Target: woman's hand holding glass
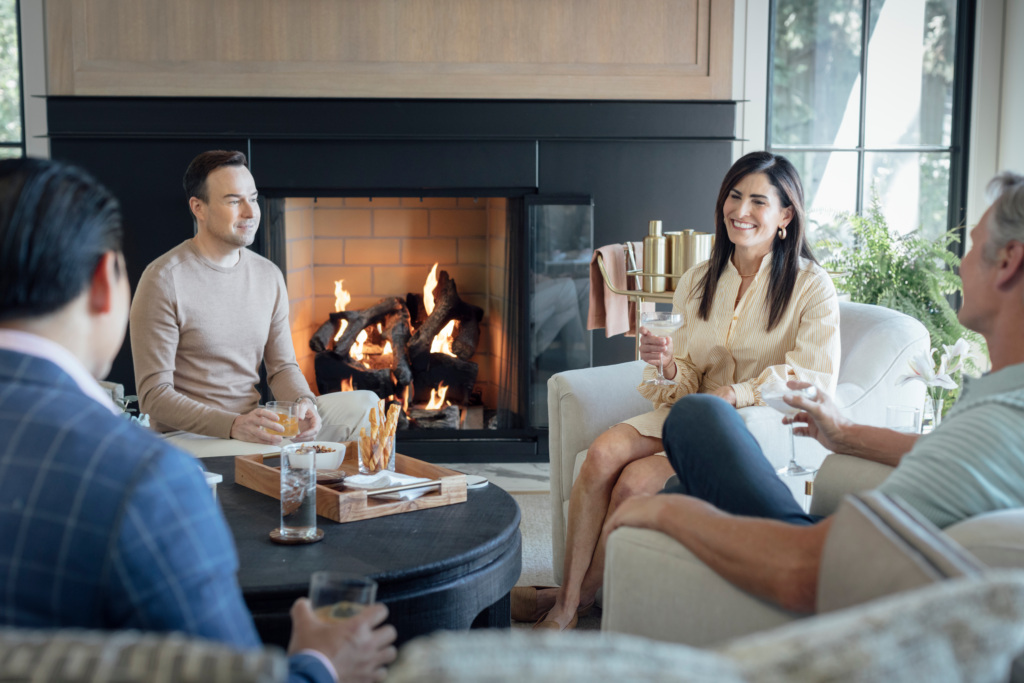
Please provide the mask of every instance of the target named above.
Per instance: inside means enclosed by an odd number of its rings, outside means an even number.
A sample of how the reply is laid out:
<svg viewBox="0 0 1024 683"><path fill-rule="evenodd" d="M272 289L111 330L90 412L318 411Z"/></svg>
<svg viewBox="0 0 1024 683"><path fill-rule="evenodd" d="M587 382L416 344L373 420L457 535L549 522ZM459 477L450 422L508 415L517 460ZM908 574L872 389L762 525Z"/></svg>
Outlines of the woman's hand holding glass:
<svg viewBox="0 0 1024 683"><path fill-rule="evenodd" d="M655 367L663 367L664 376L668 379L674 378L676 371L673 343L671 336L660 337L653 334L645 327L640 327L641 336L640 347L640 359Z"/></svg>
<svg viewBox="0 0 1024 683"><path fill-rule="evenodd" d="M674 361L673 348L671 336L682 324L682 315L677 313L667 313L651 311L642 314L639 333L641 334L640 347L641 359L659 368L658 377L647 381L643 384L662 385L672 385L671 379L675 377L677 368ZM664 374L667 367L668 375Z"/></svg>

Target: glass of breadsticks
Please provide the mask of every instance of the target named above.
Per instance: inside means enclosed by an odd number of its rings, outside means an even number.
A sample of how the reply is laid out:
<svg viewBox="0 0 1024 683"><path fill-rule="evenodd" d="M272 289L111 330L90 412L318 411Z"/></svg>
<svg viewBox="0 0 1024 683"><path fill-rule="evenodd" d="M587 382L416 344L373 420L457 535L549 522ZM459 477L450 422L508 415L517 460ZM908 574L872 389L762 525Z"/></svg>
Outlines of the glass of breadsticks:
<svg viewBox="0 0 1024 683"><path fill-rule="evenodd" d="M359 474L374 474L386 469L393 472L395 468L395 458L394 443L401 407L396 403L392 404L385 412L385 400L381 399L376 407L371 409L369 416L370 428L368 433L365 427L361 428L358 445L359 455Z"/></svg>

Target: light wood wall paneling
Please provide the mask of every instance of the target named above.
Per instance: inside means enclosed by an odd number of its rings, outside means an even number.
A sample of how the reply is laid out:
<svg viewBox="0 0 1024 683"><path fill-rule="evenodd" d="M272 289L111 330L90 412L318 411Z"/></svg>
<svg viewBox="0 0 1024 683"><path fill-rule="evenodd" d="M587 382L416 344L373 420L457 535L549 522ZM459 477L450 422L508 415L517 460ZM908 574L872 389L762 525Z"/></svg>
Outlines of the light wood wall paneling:
<svg viewBox="0 0 1024 683"><path fill-rule="evenodd" d="M165 96L430 97L592 99L729 99L731 84L733 0L47 0L47 25L50 95Z"/></svg>

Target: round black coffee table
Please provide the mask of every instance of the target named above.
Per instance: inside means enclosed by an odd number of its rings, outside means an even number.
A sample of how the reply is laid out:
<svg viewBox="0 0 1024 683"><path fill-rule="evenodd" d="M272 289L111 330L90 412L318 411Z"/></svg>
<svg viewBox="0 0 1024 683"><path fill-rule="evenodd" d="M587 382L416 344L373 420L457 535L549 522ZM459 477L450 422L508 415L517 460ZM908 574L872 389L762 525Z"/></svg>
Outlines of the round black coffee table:
<svg viewBox="0 0 1024 683"><path fill-rule="evenodd" d="M378 600L389 606L389 622L397 628L399 643L439 629L463 629L471 627L510 627L509 592L519 578L521 567L520 509L508 493L492 485L469 492L465 503L343 524L318 516L318 525L326 531L323 542L301 546L279 546L269 541L268 532L279 525L279 501L234 483L234 457L204 458L203 465L224 477L217 492L225 517L233 533L240 561L238 580L263 642L287 647L291 629L288 611L296 598L308 595L310 574L320 569L359 573L378 581Z"/></svg>

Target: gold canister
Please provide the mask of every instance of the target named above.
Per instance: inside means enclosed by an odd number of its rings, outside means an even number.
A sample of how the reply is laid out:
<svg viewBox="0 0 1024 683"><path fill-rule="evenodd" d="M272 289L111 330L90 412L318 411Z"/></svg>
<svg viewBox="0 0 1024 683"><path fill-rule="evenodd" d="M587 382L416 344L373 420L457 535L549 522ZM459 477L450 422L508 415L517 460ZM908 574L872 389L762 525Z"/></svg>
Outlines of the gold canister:
<svg viewBox="0 0 1024 683"><path fill-rule="evenodd" d="M714 233L700 233L692 231L685 231L691 234L688 236L688 251L686 259L686 270L702 262L710 259L715 237Z"/></svg>
<svg viewBox="0 0 1024 683"><path fill-rule="evenodd" d="M649 234L643 240L644 251L643 272L648 273L654 273L663 274L667 272L668 262L668 240L662 234L662 220L651 220L649 224ZM669 278L644 276L644 291L655 293L665 292Z"/></svg>
<svg viewBox="0 0 1024 683"><path fill-rule="evenodd" d="M693 232L693 230L685 230L665 233L668 240L669 250L668 258L669 272L677 276L670 279L668 286L668 291L675 291L681 276L687 270L686 261L689 250L689 237Z"/></svg>

